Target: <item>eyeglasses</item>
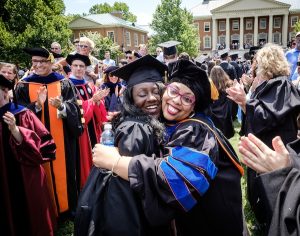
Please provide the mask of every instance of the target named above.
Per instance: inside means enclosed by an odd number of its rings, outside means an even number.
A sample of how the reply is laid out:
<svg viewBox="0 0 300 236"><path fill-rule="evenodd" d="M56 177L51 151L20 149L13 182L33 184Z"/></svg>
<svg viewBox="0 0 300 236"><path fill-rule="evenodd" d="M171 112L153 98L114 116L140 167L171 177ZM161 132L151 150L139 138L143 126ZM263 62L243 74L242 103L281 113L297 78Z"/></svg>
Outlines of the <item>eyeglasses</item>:
<svg viewBox="0 0 300 236"><path fill-rule="evenodd" d="M126 56L126 59L133 59L133 57L131 56Z"/></svg>
<svg viewBox="0 0 300 236"><path fill-rule="evenodd" d="M169 97L174 98L178 97L179 95L180 97L180 101L181 99L182 104L188 106L194 104L195 100L195 96L186 94L181 94L177 88L171 85L168 85L166 90Z"/></svg>
<svg viewBox="0 0 300 236"><path fill-rule="evenodd" d="M45 64L51 60L32 60L32 64L36 65L36 64L40 63L41 64Z"/></svg>
<svg viewBox="0 0 300 236"><path fill-rule="evenodd" d="M90 46L86 45L77 45L81 48L88 48Z"/></svg>

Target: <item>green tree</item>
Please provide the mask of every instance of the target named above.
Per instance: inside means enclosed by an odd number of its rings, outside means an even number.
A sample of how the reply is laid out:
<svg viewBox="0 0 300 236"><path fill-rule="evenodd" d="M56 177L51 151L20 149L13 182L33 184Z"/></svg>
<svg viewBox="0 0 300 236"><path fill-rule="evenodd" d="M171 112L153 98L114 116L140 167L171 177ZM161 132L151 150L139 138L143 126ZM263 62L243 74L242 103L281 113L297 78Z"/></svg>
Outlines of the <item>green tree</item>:
<svg viewBox="0 0 300 236"><path fill-rule="evenodd" d="M120 46L115 43L108 37L103 37L97 32L88 32L84 35L94 41L95 45L95 47L92 54L98 58L103 59L104 57L105 51L110 51L111 57L113 59L117 60L119 55L121 55Z"/></svg>
<svg viewBox="0 0 300 236"><path fill-rule="evenodd" d="M137 18L136 16L129 11L129 8L127 4L122 2L115 2L112 6L107 3L93 5L90 9L89 12L91 14L97 14L110 13L115 11L119 11L122 12L123 19L132 22L136 22Z"/></svg>
<svg viewBox="0 0 300 236"><path fill-rule="evenodd" d="M199 40L197 30L193 23L193 18L192 14L188 12L186 8L180 8L181 0L162 0L160 5L158 5L155 12L153 16L153 20L150 26L156 32L150 40L149 44L151 53L155 51L154 50L157 46L157 44L167 41L172 40L177 40L183 43L177 46L179 52L185 52L189 53L189 55L194 57L198 55Z"/></svg>
<svg viewBox="0 0 300 236"><path fill-rule="evenodd" d="M297 21L294 27L294 32L299 32L300 30L300 21Z"/></svg>
<svg viewBox="0 0 300 236"><path fill-rule="evenodd" d="M63 15L64 11L64 4L62 0L46 0L48 1L40 0L5 0L0 3L1 14L0 12L0 48L1 52L0 60L17 63L28 63L29 59L22 50L25 47L33 47L42 46L49 48L52 42L55 41L59 42L63 47L68 44L71 32L68 28L68 18Z"/></svg>

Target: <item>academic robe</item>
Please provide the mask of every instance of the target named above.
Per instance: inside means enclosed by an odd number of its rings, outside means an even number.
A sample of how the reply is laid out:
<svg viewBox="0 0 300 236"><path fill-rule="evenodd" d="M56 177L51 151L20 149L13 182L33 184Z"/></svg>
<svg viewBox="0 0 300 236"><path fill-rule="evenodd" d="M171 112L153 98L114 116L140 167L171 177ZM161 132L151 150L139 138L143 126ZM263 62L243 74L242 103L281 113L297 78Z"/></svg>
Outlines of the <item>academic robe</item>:
<svg viewBox="0 0 300 236"><path fill-rule="evenodd" d="M226 61L222 61L220 64L220 65L222 68L227 74L230 78L232 80L237 79L237 76L235 68L229 63Z"/></svg>
<svg viewBox="0 0 300 236"><path fill-rule="evenodd" d="M266 145L272 148L272 140L275 136L279 136L282 138L284 145L296 139L298 130L296 120L297 116L300 111L300 93L291 82L285 77L277 77L264 82L257 87L249 100L246 104L245 125L245 131L246 135L252 133L262 140ZM247 168L247 185L248 199L258 221L265 231L269 228L271 213L272 209L263 200L262 196L264 189L259 188L256 178L257 173L250 168Z"/></svg>
<svg viewBox="0 0 300 236"><path fill-rule="evenodd" d="M271 223L268 232L268 236L281 236L300 235L300 225L299 221L300 217L300 203L299 205L300 199L300 139L288 144L287 147L292 161L292 165L288 167L260 175L257 178L260 186L264 189L263 197L270 207L272 214Z"/></svg>
<svg viewBox="0 0 300 236"><path fill-rule="evenodd" d="M1 235L18 236L18 235L27 236L53 236L56 225L52 218L54 214L46 182L46 176L42 164L55 159L55 154L56 148L53 138L41 122L31 111L19 105L16 109L14 104L9 103L0 108L0 204L0 219ZM12 135L2 117L8 111L12 112L15 116L17 125L23 138L22 142L18 143Z"/></svg>
<svg viewBox="0 0 300 236"><path fill-rule="evenodd" d="M93 167L88 180L81 194L75 219L75 229L74 236L89 235L125 236L164 235L168 235L168 226L164 227L150 227L145 218L142 208L141 202L136 194L130 187L129 182L119 177L112 177L110 171L104 171L98 168ZM153 154L159 155L160 148L153 133L153 129L149 123L140 119L134 118L127 118L117 126L115 133L115 146L117 146L121 155L130 156L145 153L150 156ZM92 203L87 199L90 197L96 200ZM104 187L104 189L98 192L97 191Z"/></svg>
<svg viewBox="0 0 300 236"><path fill-rule="evenodd" d="M92 149L95 145L95 144L100 142L101 128L103 122L107 121L106 117L107 113L102 100L99 104L97 104L90 100L92 97L94 92L93 91L85 80L81 80L74 78L71 74L70 79L75 86L77 90L79 98L82 100L83 116L85 121L83 125L83 134L79 138L80 162L80 187L83 187L88 177L91 168L93 164L92 161Z"/></svg>
<svg viewBox="0 0 300 236"><path fill-rule="evenodd" d="M117 87L118 92L120 91L122 87L121 83L117 83L107 82L105 83L103 83L102 88L109 88L110 90L108 95L104 98L105 102L105 107L107 111L111 112L120 111L121 107L121 102L120 97L115 94L115 90Z"/></svg>
<svg viewBox="0 0 300 236"><path fill-rule="evenodd" d="M227 94L224 92L219 92L219 96L218 100L214 101L212 105L211 106L211 118L215 126L222 131L226 138L229 139L234 136L234 130L232 116L232 105L233 101L228 98L227 99Z"/></svg>
<svg viewBox="0 0 300 236"><path fill-rule="evenodd" d="M51 191L52 200L56 205L58 214L69 210L73 213L76 208L80 186L79 179L79 175L76 171L79 161L78 138L82 132L82 127L80 114L80 110L77 103L76 90L73 84L58 73L53 72L47 76L39 76L34 74L20 81L19 82L16 87L16 96L19 103L32 110L40 118L52 135L57 146L56 160L50 163L50 166L46 166L48 184ZM41 86L47 86L47 98L43 106L42 110L36 113L35 105L36 99L36 91ZM57 96L61 96L66 111L67 117L58 117L58 110L49 104L48 98Z"/></svg>
<svg viewBox="0 0 300 236"><path fill-rule="evenodd" d="M217 142L213 133L207 126L192 120L184 122L167 125L167 129L169 137L166 147L172 148L172 154L164 158L151 158L141 155L132 158L129 164L128 172L131 188L139 193L147 219L152 225L159 225L169 221L175 216L177 235L242 235L243 230L242 197L240 182L241 174L233 164L229 158L225 157L221 148ZM211 121L198 113L194 119L203 121L213 127ZM187 155L178 155L173 153L174 147L187 151ZM206 164L199 165L202 161Z"/></svg>

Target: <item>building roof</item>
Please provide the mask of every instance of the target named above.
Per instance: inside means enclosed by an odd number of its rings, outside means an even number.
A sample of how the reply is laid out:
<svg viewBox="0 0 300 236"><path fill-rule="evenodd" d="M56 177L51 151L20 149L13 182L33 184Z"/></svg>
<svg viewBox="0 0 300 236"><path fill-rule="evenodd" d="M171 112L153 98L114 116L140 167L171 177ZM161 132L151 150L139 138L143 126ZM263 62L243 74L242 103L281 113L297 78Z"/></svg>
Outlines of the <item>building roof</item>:
<svg viewBox="0 0 300 236"><path fill-rule="evenodd" d="M240 1L241 0L211 0L209 1L203 2L190 9L190 11L193 15L193 16L198 18L205 17L210 17L212 16L212 12L211 11L227 4ZM295 12L299 12L300 10L300 1L298 0L278 0L276 1L272 1L274 2L283 3L291 5L289 9L292 13L294 10ZM268 1L272 2L271 0Z"/></svg>
<svg viewBox="0 0 300 236"><path fill-rule="evenodd" d="M123 27L138 31L145 33L149 33L146 30L141 27L140 27L134 23L127 21L124 20L109 13L106 13L102 14L93 14L85 16L82 16L70 22L69 26L71 29L82 28L78 25L79 21L85 20L89 21L94 25L100 25L104 27Z"/></svg>

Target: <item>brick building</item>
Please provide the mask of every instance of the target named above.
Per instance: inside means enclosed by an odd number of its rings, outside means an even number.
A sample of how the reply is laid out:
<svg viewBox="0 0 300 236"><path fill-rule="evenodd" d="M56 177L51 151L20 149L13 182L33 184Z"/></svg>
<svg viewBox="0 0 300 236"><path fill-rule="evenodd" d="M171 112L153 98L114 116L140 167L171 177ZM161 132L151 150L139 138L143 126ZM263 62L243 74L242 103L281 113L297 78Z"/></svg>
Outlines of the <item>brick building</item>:
<svg viewBox="0 0 300 236"><path fill-rule="evenodd" d="M293 27L300 17L300 0L239 0L205 0L190 10L194 17L194 23L198 29L201 44L199 49L203 52L209 52L223 47L242 51L252 46L255 46L270 42L278 44L286 48L288 44L295 35Z"/></svg>
<svg viewBox="0 0 300 236"><path fill-rule="evenodd" d="M85 32L97 32L104 37L108 37L112 39L116 43L120 46L120 50L126 51L127 50L138 50L138 44L146 44L148 40L147 37L147 31L142 28L137 26L133 23L123 20L121 13L116 13L94 14L86 16L82 16L70 22L69 27L72 30L74 38L77 38L84 35Z"/></svg>

